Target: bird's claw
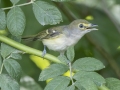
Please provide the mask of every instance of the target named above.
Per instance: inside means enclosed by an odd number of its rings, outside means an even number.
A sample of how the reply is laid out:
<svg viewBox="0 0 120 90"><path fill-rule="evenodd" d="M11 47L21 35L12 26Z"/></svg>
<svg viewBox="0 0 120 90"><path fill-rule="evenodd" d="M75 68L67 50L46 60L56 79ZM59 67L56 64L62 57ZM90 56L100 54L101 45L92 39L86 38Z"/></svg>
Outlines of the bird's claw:
<svg viewBox="0 0 120 90"><path fill-rule="evenodd" d="M44 58L44 56L45 56L47 51L46 50L46 46L44 44L44 48L42 54L42 58Z"/></svg>

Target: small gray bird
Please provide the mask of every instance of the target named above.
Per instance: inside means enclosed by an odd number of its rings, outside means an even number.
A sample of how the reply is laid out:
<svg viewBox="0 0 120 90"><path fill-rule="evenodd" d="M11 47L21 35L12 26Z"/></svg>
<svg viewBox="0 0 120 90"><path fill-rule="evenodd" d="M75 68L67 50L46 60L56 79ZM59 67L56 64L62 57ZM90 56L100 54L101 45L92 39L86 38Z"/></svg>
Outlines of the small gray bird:
<svg viewBox="0 0 120 90"><path fill-rule="evenodd" d="M94 27L99 26L94 24L93 24L87 21L82 19L77 19L79 20L75 20L68 25L59 26L50 28L46 30L42 31L36 35L25 37L22 39L27 39L35 41L36 40L38 40L42 41L43 45L44 45L43 56L46 54L46 50L45 46L46 47L51 50L60 52L61 53L62 53L67 50L68 47L73 46L87 33L94 30L99 30Z"/></svg>

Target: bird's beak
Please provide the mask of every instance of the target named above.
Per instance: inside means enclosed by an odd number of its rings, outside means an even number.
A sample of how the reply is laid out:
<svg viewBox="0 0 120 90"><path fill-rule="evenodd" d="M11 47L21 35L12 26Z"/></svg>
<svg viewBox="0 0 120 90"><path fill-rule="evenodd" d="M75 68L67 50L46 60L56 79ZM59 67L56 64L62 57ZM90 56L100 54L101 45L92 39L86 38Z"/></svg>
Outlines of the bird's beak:
<svg viewBox="0 0 120 90"><path fill-rule="evenodd" d="M95 24L90 24L88 28L87 29L95 30L99 30L96 28L94 28L99 26Z"/></svg>

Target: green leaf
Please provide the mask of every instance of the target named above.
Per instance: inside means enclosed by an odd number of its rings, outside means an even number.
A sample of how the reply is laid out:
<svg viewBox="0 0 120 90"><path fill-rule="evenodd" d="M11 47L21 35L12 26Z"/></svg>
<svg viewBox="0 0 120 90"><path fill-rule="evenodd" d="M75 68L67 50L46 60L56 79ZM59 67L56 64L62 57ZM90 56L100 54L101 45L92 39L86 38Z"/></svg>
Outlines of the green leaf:
<svg viewBox="0 0 120 90"><path fill-rule="evenodd" d="M6 19L5 12L4 11L0 9L0 30L5 30L6 28Z"/></svg>
<svg viewBox="0 0 120 90"><path fill-rule="evenodd" d="M9 0L14 4L15 4L19 2L21 0Z"/></svg>
<svg viewBox="0 0 120 90"><path fill-rule="evenodd" d="M111 90L120 90L120 80L115 78L107 78L106 81L106 86Z"/></svg>
<svg viewBox="0 0 120 90"><path fill-rule="evenodd" d="M4 59L10 55L15 49L12 47L6 44L2 43L1 44L1 54Z"/></svg>
<svg viewBox="0 0 120 90"><path fill-rule="evenodd" d="M8 12L7 17L7 26L10 32L13 36L17 36L22 35L25 28L25 22L26 24L25 16L22 10L20 9L22 8L16 7L13 8Z"/></svg>
<svg viewBox="0 0 120 90"><path fill-rule="evenodd" d="M51 0L54 1L59 2L70 1L76 1L74 0Z"/></svg>
<svg viewBox="0 0 120 90"><path fill-rule="evenodd" d="M0 84L1 90L20 90L19 84L12 78L9 76L5 74L0 74Z"/></svg>
<svg viewBox="0 0 120 90"><path fill-rule="evenodd" d="M66 90L75 90L75 86L73 85L70 86L65 89Z"/></svg>
<svg viewBox="0 0 120 90"><path fill-rule="evenodd" d="M66 72L69 68L65 65L61 64L53 64L51 65L47 68L42 71L39 77L39 80L42 81L46 80L50 78L57 77L55 76L61 75Z"/></svg>
<svg viewBox="0 0 120 90"><path fill-rule="evenodd" d="M22 71L20 64L16 61L12 59L5 59L3 63L5 68L10 76L19 81L20 77L21 77Z"/></svg>
<svg viewBox="0 0 120 90"><path fill-rule="evenodd" d="M60 54L58 57L59 60L65 64L68 64L69 62L67 58L64 54Z"/></svg>
<svg viewBox="0 0 120 90"><path fill-rule="evenodd" d="M65 90L65 89L68 85L70 83L70 79L67 77L61 76L59 76L55 78L48 83L44 90Z"/></svg>
<svg viewBox="0 0 120 90"><path fill-rule="evenodd" d="M22 59L22 56L18 53L12 53L11 56L13 59L17 59L20 60Z"/></svg>
<svg viewBox="0 0 120 90"><path fill-rule="evenodd" d="M76 81L75 84L76 87L81 90L98 90L96 84L95 86L94 82L87 78L81 78L80 81Z"/></svg>
<svg viewBox="0 0 120 90"><path fill-rule="evenodd" d="M42 1L37 1L33 3L33 11L34 13L36 18L41 25L49 25L47 24L53 25L61 22L59 21L62 21L62 17L61 14L58 9L54 6L46 2Z"/></svg>
<svg viewBox="0 0 120 90"><path fill-rule="evenodd" d="M36 83L34 79L30 77L25 75L26 76L23 76L20 80L20 90L39 90L43 90L37 82ZM23 89L23 88L24 88L25 89Z"/></svg>
<svg viewBox="0 0 120 90"><path fill-rule="evenodd" d="M75 74L74 74L73 78L77 80L81 80L83 78L88 78L94 82L94 84L95 82L97 86L101 86L101 85L106 83L104 78L102 76L95 72L88 72L84 71L80 71L78 72Z"/></svg>
<svg viewBox="0 0 120 90"><path fill-rule="evenodd" d="M87 71L94 71L99 70L105 68L105 66L100 62L102 61L97 60L97 59L89 57L84 57L86 58L81 58L77 60L73 63L73 69Z"/></svg>
<svg viewBox="0 0 120 90"><path fill-rule="evenodd" d="M75 56L74 47L72 46L68 48L67 51L67 56L68 60L73 61Z"/></svg>

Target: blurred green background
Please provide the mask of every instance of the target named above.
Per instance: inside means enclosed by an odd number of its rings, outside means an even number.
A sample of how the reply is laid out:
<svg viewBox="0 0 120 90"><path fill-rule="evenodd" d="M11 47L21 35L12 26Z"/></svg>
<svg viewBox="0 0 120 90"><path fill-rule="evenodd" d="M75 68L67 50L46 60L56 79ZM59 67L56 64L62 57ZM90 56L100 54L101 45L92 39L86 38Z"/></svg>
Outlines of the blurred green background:
<svg viewBox="0 0 120 90"><path fill-rule="evenodd" d="M57 25L50 25L44 26L40 25L36 19L35 18L32 9L32 5L29 5L21 7L26 17L26 27L23 36L26 36L36 34L41 31L46 29L50 27L61 25L69 24L72 21L77 18L80 19L86 19L95 24L97 24L99 25L98 29L100 30L91 32L84 36L75 47L75 60L79 58L86 57L93 57L98 59L102 61L106 67L106 68L97 72L100 74L104 77L112 77L119 78L120 80L120 49L118 48L120 45L120 0L71 0L71 2L53 2L50 0L43 0L49 2L55 6L59 9L61 13L64 21ZM25 74L31 77L35 80L35 82L39 83L40 84L35 86L39 86L44 87L46 82L38 82L38 78L41 70L37 67L35 63L34 63L30 60L29 55L23 55L23 58L19 62ZM22 43L34 48L41 50L43 50L43 46L41 42L37 41L33 42L30 42L22 41ZM1 0L1 2L0 7L5 8L3 7L8 7L12 5L9 1L10 0ZM57 56L60 54L47 49L47 52L53 55ZM28 0L19 0L21 1L17 4L26 3L30 1ZM7 14L7 9L6 12Z"/></svg>

